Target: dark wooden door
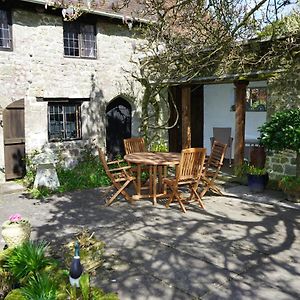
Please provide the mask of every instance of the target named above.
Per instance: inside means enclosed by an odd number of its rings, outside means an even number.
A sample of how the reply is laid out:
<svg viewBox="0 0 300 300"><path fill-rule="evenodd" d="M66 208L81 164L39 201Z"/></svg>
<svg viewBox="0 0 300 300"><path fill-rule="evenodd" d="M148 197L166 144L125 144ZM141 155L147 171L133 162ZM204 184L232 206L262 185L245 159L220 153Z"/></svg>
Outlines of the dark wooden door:
<svg viewBox="0 0 300 300"><path fill-rule="evenodd" d="M131 105L123 98L119 97L114 100L108 104L106 111L106 151L109 159L112 159L119 155L123 156L125 153L123 141L126 137L127 138L131 137Z"/></svg>
<svg viewBox="0 0 300 300"><path fill-rule="evenodd" d="M203 85L200 85L196 86L192 86L191 89L191 147L203 147L203 138L204 118L204 103L203 98L204 100L203 91Z"/></svg>
<svg viewBox="0 0 300 300"><path fill-rule="evenodd" d="M14 102L5 108L3 112L3 120L4 142L5 169L5 176L6 180L21 178L25 175L25 139L24 116L24 99Z"/></svg>
<svg viewBox="0 0 300 300"><path fill-rule="evenodd" d="M203 137L204 115L204 106L203 85L191 86L191 147L203 147ZM176 125L169 130L169 150L173 152L181 152L182 148L182 113L181 86L175 86L170 88L170 92L173 98L174 104L172 104L171 100L169 101L170 109L170 113L169 126L173 125L176 119L177 114L174 105L175 104L177 108L179 114L179 118Z"/></svg>

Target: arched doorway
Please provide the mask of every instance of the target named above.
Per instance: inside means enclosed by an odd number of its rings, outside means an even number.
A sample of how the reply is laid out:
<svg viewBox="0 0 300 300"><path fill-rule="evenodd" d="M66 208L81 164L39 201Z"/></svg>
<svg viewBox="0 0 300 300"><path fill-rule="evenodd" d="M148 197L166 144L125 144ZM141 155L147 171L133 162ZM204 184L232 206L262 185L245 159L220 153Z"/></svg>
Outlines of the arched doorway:
<svg viewBox="0 0 300 300"><path fill-rule="evenodd" d="M109 103L106 109L106 151L110 160L118 155L123 156L125 154L123 142L123 139L131 137L131 113L132 111L131 106L126 100L121 97L118 97Z"/></svg>
<svg viewBox="0 0 300 300"><path fill-rule="evenodd" d="M24 116L24 99L22 99L12 103L5 108L3 112L3 122L4 144L5 168L5 176L6 180L21 178L25 175L25 163L24 159L25 155L25 139Z"/></svg>

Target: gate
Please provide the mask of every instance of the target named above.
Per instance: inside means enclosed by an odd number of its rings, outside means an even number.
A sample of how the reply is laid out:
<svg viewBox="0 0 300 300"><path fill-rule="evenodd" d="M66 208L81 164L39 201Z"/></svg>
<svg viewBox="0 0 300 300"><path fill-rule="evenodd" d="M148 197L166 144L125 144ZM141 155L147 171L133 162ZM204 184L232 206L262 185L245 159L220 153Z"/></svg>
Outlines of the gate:
<svg viewBox="0 0 300 300"><path fill-rule="evenodd" d="M123 142L124 139L131 137L131 105L124 99L119 97L109 103L106 109L106 151L109 159L112 159L119 155L123 156L125 154Z"/></svg>
<svg viewBox="0 0 300 300"><path fill-rule="evenodd" d="M4 109L3 114L3 122L4 144L5 171L5 176L6 180L21 178L25 175L25 163L24 159L25 155L25 139L24 116L24 99L22 99L12 103Z"/></svg>

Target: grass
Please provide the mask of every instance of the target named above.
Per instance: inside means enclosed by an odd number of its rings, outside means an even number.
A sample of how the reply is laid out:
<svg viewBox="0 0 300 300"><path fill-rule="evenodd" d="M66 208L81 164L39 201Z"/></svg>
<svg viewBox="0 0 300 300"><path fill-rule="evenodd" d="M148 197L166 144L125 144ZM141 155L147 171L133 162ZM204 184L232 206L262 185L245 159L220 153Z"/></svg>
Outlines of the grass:
<svg viewBox="0 0 300 300"><path fill-rule="evenodd" d="M23 184L28 187L28 190L32 198L41 198L46 197L54 193L61 193L78 190L91 189L93 188L109 186L111 183L104 169L97 156L93 156L91 153L87 153L82 159L74 168L70 169L66 169L61 166L57 165L57 173L60 184L60 187L54 191L44 187L33 188L33 184L35 176L35 171L31 166L30 170L23 180Z"/></svg>

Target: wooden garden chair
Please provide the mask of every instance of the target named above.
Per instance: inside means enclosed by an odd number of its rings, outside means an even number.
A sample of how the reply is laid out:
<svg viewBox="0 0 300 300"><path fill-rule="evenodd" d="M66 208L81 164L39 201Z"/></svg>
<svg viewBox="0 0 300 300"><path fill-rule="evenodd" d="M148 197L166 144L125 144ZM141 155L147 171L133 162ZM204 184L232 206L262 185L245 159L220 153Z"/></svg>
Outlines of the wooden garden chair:
<svg viewBox="0 0 300 300"><path fill-rule="evenodd" d="M181 155L180 163L177 169L175 178L172 179L166 178L163 179L163 183L167 185L171 190L171 194L166 204L166 207L169 207L170 203L177 200L183 212L187 212L184 203L185 201L194 199L199 202L200 207L205 208L202 201L197 191L198 185L202 175L205 158L206 150L205 148L189 148L182 150ZM190 197L187 199L182 198L182 194L178 189L183 186L189 187Z"/></svg>
<svg viewBox="0 0 300 300"><path fill-rule="evenodd" d="M200 199L201 198L205 195L208 190L210 190L220 195L224 195L223 194L216 184L216 179L217 179L222 166L226 151L228 145L214 140L211 153L205 165L203 174L201 178L201 184L203 185L203 189L200 195Z"/></svg>
<svg viewBox="0 0 300 300"><path fill-rule="evenodd" d="M123 163L127 163L123 160L118 160L107 162L104 154L102 150L98 147L98 150L99 158L102 164L107 175L110 179L113 185L117 190L113 196L106 202L106 206L107 206L111 205L114 200L121 194L123 195L128 202L132 204L133 199L132 198L125 190L125 189L132 181L135 185L135 177L130 174L129 171L131 167L127 165L120 165Z"/></svg>
<svg viewBox="0 0 300 300"><path fill-rule="evenodd" d="M125 153L128 154L139 152L147 152L145 143L144 138L140 137L131 137L133 138L128 138L123 140L124 144ZM141 172L149 172L149 167L143 165L141 168ZM135 165L131 165L131 170L134 174L137 173L137 168Z"/></svg>
<svg viewBox="0 0 300 300"><path fill-rule="evenodd" d="M125 153L128 154L134 153L137 152L146 152L146 148L144 139L140 137L134 137L130 138L124 139L124 143Z"/></svg>

